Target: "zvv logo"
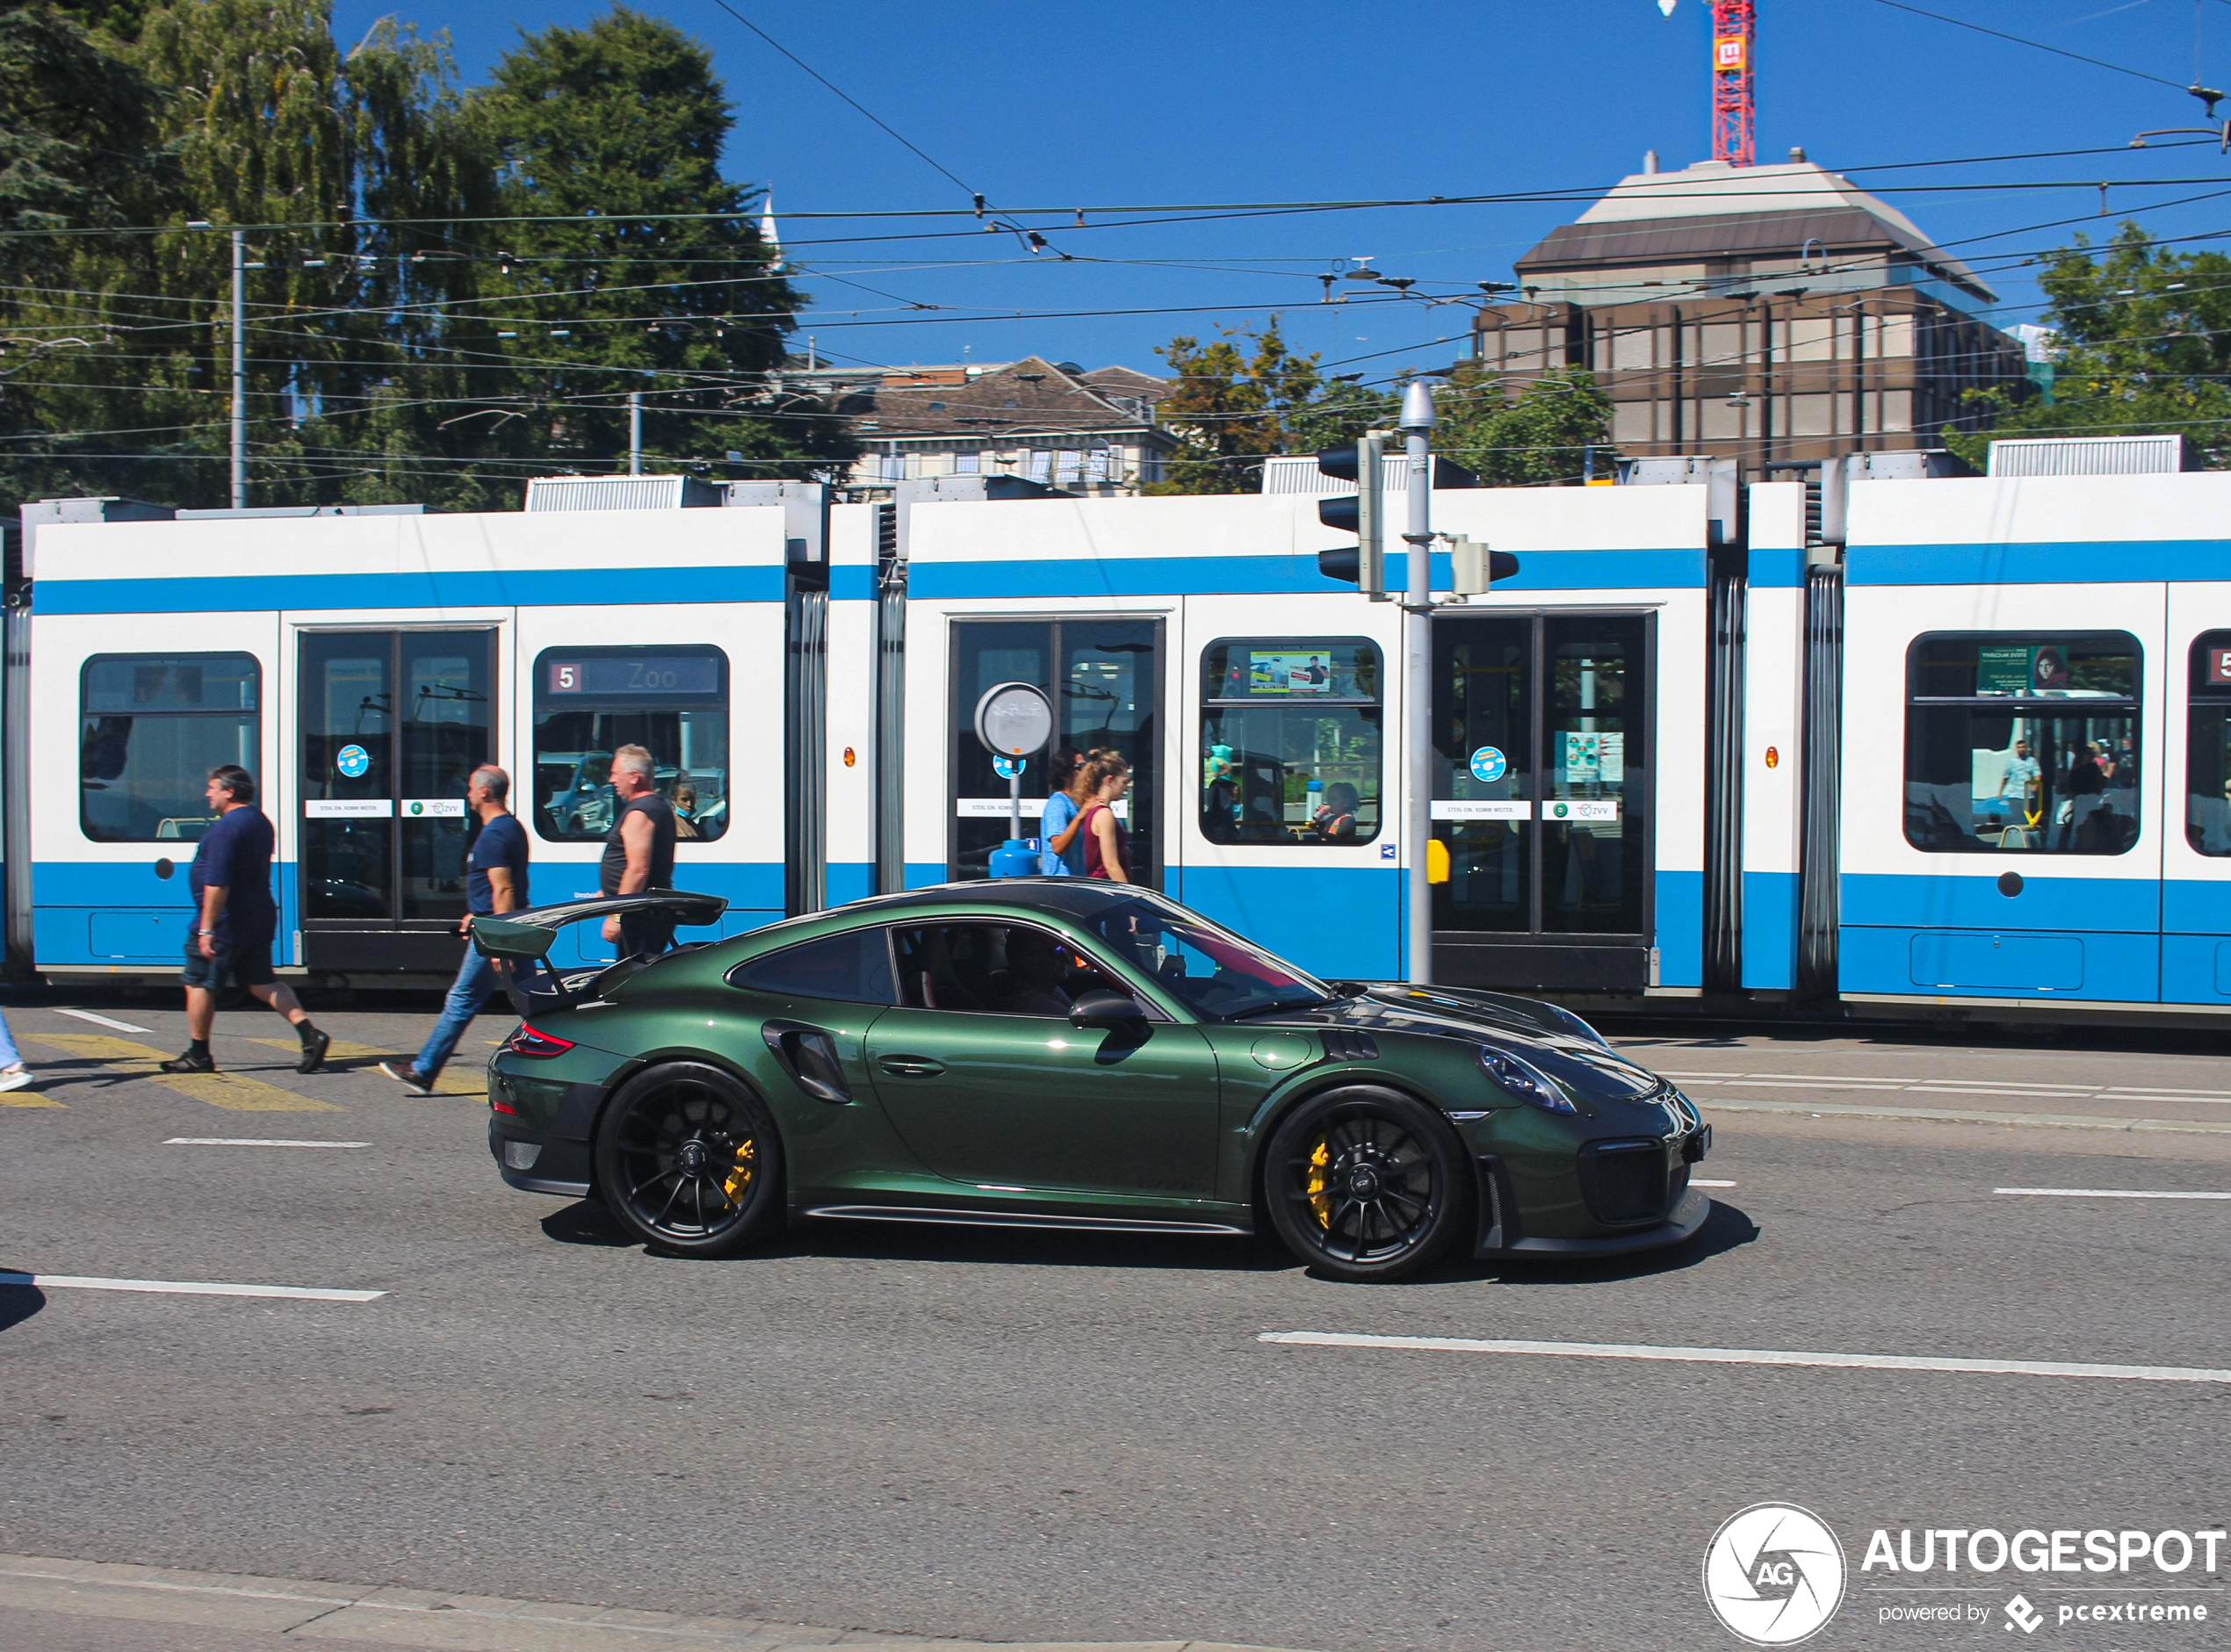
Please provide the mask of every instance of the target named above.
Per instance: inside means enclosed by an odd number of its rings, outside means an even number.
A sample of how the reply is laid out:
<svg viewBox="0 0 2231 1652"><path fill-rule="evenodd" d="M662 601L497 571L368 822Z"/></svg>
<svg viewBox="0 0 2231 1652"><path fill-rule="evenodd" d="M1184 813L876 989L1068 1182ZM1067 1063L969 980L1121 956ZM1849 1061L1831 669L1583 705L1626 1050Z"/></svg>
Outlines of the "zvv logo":
<svg viewBox="0 0 2231 1652"><path fill-rule="evenodd" d="M1787 1504L1760 1504L1736 1513L1718 1528L1707 1552L1703 1578L1708 1601L1724 1627L1741 1639L1760 1647L1788 1647L1809 1638L1827 1624L1841 1603L1845 1585L1845 1560L1839 1542L1823 1522L1806 1510Z"/></svg>

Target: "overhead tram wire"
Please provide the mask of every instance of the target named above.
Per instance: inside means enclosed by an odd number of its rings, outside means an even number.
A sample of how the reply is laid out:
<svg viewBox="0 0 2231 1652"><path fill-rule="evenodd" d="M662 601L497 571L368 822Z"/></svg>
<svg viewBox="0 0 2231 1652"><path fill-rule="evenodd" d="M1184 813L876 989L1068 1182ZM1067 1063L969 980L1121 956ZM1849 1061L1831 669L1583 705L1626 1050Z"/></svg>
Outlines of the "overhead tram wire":
<svg viewBox="0 0 2231 1652"><path fill-rule="evenodd" d="M2027 47L2195 95L2200 95L2197 83L2190 85L2146 71L2139 70L2052 45L1913 5L1903 0L1876 0L1877 4L1998 39Z"/></svg>

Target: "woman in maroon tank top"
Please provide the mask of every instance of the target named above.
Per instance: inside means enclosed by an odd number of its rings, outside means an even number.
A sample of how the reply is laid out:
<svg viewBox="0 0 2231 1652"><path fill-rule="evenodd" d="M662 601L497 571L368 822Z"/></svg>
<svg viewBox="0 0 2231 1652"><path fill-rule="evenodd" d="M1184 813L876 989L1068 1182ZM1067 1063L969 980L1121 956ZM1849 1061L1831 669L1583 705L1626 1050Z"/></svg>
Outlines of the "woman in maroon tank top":
<svg viewBox="0 0 2231 1652"><path fill-rule="evenodd" d="M1087 877L1123 883L1131 883L1127 831L1111 807L1125 795L1130 779L1129 765L1118 755L1108 754L1093 764L1087 775L1088 795L1093 798L1079 822L1086 846L1086 870Z"/></svg>

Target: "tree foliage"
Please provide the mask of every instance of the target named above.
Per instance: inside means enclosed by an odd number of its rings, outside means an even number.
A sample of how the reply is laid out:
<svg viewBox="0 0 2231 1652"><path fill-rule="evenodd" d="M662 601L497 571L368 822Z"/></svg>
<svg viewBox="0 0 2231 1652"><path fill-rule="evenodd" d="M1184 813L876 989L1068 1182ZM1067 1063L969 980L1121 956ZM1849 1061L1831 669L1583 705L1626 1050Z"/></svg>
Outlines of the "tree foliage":
<svg viewBox="0 0 2231 1652"><path fill-rule="evenodd" d="M1143 490L1153 494L1230 494L1258 491L1265 457L1339 445L1393 418L1399 398L1342 379L1327 379L1319 372L1319 356L1292 353L1274 321L1260 335L1232 329L1204 345L1195 336L1180 335L1158 350L1173 370L1173 389L1159 404L1159 418L1180 436L1182 446L1166 465L1165 480Z"/></svg>
<svg viewBox="0 0 2231 1652"><path fill-rule="evenodd" d="M1968 393L1996 414L1990 428L1973 434L1946 430L1946 444L1963 459L1982 468L1992 439L2026 436L2178 433L2188 437L2209 468L2231 467L2231 256L2215 252L2179 253L2162 249L2134 222L2126 222L2105 249L2095 249L2085 235L2047 256L2040 283L2049 300L2041 318L2058 352L2050 400L2034 394L2028 384Z"/></svg>
<svg viewBox="0 0 2231 1652"><path fill-rule="evenodd" d="M749 473L798 474L851 451L846 433L819 411L770 408L762 387L801 301L749 223L750 193L723 180L719 164L734 122L706 49L668 25L620 7L587 24L523 37L483 89L459 90L447 40L386 18L345 52L332 39L329 0L90 0L0 10L0 205L7 210L0 257L0 494L126 494L190 506L224 502L230 379L230 227L248 226L247 372L253 498L256 503L412 501L467 509L509 503L532 469L608 469L625 463L626 391L644 391L650 451L677 461L747 452Z"/></svg>
<svg viewBox="0 0 2231 1652"><path fill-rule="evenodd" d="M1438 423L1433 444L1435 451L1475 472L1487 487L1514 487L1570 483L1585 476L1592 452L1596 474L1607 477L1615 455L1608 442L1612 404L1585 368L1559 368L1523 380L1513 396L1511 385L1499 374L1469 363L1458 364L1437 398Z"/></svg>

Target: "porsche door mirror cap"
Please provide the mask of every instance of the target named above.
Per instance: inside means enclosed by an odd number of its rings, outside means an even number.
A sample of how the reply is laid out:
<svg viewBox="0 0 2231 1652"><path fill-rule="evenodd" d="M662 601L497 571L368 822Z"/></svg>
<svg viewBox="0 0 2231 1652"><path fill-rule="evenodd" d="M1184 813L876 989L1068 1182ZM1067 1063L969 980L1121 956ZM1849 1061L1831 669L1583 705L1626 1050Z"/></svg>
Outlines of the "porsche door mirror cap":
<svg viewBox="0 0 2231 1652"><path fill-rule="evenodd" d="M1093 988L1079 995L1072 1003L1068 1017L1073 1026L1081 1030L1101 1030L1143 1025L1147 1021L1147 1013L1134 997L1107 988Z"/></svg>

